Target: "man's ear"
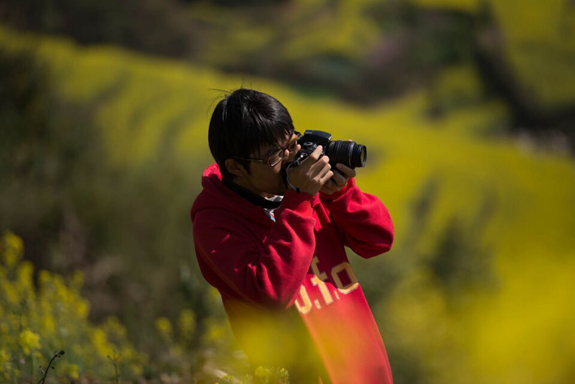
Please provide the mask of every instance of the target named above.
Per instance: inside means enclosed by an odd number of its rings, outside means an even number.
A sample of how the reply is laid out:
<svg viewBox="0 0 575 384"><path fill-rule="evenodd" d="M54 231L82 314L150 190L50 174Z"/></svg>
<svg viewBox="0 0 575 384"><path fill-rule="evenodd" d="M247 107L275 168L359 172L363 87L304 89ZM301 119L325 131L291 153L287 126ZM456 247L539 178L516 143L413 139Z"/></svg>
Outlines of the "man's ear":
<svg viewBox="0 0 575 384"><path fill-rule="evenodd" d="M247 172L244 167L240 164L234 159L230 158L229 158L225 160L225 165L228 171L229 172L233 175L237 177L242 177L247 175Z"/></svg>

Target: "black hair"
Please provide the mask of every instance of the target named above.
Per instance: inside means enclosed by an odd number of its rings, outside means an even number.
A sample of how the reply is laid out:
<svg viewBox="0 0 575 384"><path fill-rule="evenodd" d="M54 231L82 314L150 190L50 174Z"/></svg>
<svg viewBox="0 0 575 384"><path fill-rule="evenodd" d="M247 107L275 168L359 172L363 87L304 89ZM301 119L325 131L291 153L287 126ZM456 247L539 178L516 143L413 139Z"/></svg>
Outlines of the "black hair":
<svg viewBox="0 0 575 384"><path fill-rule="evenodd" d="M216 105L210 121L208 139L211 153L219 167L223 177L230 180L234 177L227 169L225 165L226 159L235 157L246 158L259 150L262 146L269 145L279 147L294 130L293 122L286 108L274 97L252 89L240 88L227 95ZM249 162L235 159L250 173Z"/></svg>

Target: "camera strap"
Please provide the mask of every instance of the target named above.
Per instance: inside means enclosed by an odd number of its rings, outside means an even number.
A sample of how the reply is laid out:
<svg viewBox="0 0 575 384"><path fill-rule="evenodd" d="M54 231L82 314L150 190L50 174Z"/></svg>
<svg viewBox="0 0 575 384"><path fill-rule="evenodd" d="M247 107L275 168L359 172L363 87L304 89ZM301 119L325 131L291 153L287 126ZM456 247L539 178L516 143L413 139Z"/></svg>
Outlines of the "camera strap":
<svg viewBox="0 0 575 384"><path fill-rule="evenodd" d="M247 200L254 205L259 206L263 208L272 210L278 208L282 201L278 199L270 200L260 196L250 191L227 179L223 179L222 181L226 186L239 195Z"/></svg>
<svg viewBox="0 0 575 384"><path fill-rule="evenodd" d="M299 166L301 158L300 160L299 158L293 162L288 163L286 167L282 169L282 174L285 186L297 192L297 193L301 193L299 188L294 186L290 183L288 179L288 175L287 171L292 167L296 167Z"/></svg>

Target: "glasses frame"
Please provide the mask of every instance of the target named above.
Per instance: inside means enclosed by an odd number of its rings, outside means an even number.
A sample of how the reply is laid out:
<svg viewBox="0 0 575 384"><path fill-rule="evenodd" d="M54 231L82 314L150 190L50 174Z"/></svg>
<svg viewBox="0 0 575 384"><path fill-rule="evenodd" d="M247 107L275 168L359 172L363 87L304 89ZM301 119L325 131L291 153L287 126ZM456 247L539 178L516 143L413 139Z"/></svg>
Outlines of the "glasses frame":
<svg viewBox="0 0 575 384"><path fill-rule="evenodd" d="M278 148L275 152L266 159L265 160L261 159L251 158L243 158L235 156L233 157L234 159L260 163L265 164L271 167L274 167L284 159L283 155L287 149L290 152L297 147L297 141L302 135L299 131L294 131L291 136L297 135L296 139L293 141L290 140L286 146ZM270 164L270 159L277 155L279 156L279 160L273 164ZM294 149L290 150L289 147L294 144L295 143Z"/></svg>

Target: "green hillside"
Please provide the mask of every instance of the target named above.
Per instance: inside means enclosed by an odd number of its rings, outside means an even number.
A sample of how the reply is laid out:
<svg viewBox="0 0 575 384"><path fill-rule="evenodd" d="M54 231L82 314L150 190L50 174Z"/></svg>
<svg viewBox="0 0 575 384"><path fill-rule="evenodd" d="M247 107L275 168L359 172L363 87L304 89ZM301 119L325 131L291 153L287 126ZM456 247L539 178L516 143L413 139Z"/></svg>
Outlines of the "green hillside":
<svg viewBox="0 0 575 384"><path fill-rule="evenodd" d="M507 112L501 104L491 101L456 108L440 119L429 119L427 94L418 93L368 109L353 107L331 99L307 96L268 80L221 74L213 70L145 56L107 46L82 48L62 39L19 35L0 29L0 47L11 51L33 47L48 68L58 95L63 100L89 106L105 144L106 157L101 162L132 171L143 170L164 156L173 156L198 184L197 191L171 191L175 194L189 194L190 205L199 188L200 176L197 164L206 165L212 162L207 145L207 128L213 102L222 94L217 89L231 90L243 84L275 96L288 108L298 129L321 129L332 132L335 139L353 139L368 146L369 156L367 167L358 171L357 183L364 191L378 195L390 211L396 230L396 242L391 253L368 261L353 257L353 264L371 302L399 382L408 382L408 365L415 361L422 373L418 380L428 383L566 383L575 381L572 361L575 356L575 310L573 306L575 287L575 246L572 233L575 226L575 165L571 157L538 150L515 138L497 134L506 125ZM472 83L474 71L466 66L448 69L440 82L447 96L477 92L458 85ZM195 257L193 249L188 250L190 260ZM190 227L177 229L191 234Z"/></svg>
<svg viewBox="0 0 575 384"><path fill-rule="evenodd" d="M538 1L533 0L518 2L511 1L449 0L411 0L412 3L433 9L457 10L474 14L488 7L501 34L502 40L501 48L502 62L509 66L510 72L516 79L521 97L529 102L548 110L552 110L571 106L575 97L575 40L575 8L572 2L562 0Z"/></svg>

